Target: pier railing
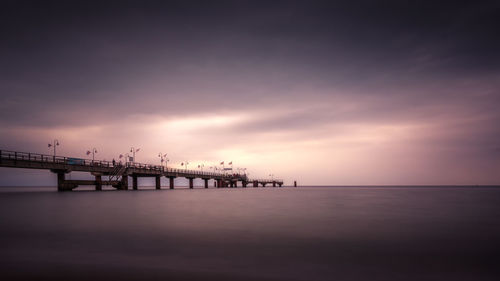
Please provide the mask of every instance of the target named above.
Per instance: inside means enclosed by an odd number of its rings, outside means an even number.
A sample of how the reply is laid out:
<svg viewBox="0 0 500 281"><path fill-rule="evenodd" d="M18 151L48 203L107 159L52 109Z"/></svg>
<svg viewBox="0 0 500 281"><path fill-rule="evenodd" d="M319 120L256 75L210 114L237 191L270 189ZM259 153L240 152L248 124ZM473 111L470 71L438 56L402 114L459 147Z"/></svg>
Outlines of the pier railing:
<svg viewBox="0 0 500 281"><path fill-rule="evenodd" d="M76 166L97 167L101 167L113 169L117 167L123 166L127 168L133 168L165 173L171 173L181 175L188 177L195 176L206 178L214 177L225 178L246 178L246 175L242 174L231 174L205 171L170 168L158 165L130 162L123 163L114 161L98 160L70 157L48 155L36 153L20 152L4 150L0 150L0 161L3 159L7 160L24 161L44 163L51 163Z"/></svg>
<svg viewBox="0 0 500 281"><path fill-rule="evenodd" d="M249 182L256 181L260 183L271 183L275 182L278 183L283 182L283 179L253 179L249 180Z"/></svg>
<svg viewBox="0 0 500 281"><path fill-rule="evenodd" d="M43 162L63 164L74 165L90 166L109 167L113 167L113 162L109 161L101 160L97 160L77 158L58 156L41 154L35 153L19 152L3 150L0 150L0 159L16 160L21 161Z"/></svg>

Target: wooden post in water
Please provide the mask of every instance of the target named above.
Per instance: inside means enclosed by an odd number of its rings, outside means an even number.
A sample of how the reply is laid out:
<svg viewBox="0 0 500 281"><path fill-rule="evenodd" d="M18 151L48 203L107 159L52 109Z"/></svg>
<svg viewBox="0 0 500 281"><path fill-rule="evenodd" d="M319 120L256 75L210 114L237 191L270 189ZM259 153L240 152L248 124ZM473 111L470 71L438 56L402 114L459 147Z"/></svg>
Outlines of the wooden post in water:
<svg viewBox="0 0 500 281"><path fill-rule="evenodd" d="M156 189L158 190L162 189L161 188L160 176L158 174L155 178Z"/></svg>
<svg viewBox="0 0 500 281"><path fill-rule="evenodd" d="M169 178L169 187L170 189L174 189L174 179L176 178L171 176L167 178Z"/></svg>
<svg viewBox="0 0 500 281"><path fill-rule="evenodd" d="M58 184L58 191L62 191L66 190L64 189L65 173L63 172L59 172L58 170L57 174Z"/></svg>
<svg viewBox="0 0 500 281"><path fill-rule="evenodd" d="M95 174L95 183L96 181L95 187L96 191L101 191L102 189L102 178L101 174Z"/></svg>
<svg viewBox="0 0 500 281"><path fill-rule="evenodd" d="M128 190L128 176L127 174L123 174L122 177L120 186L122 190Z"/></svg>
<svg viewBox="0 0 500 281"><path fill-rule="evenodd" d="M138 179L137 175L132 175L133 181L133 190L138 190Z"/></svg>

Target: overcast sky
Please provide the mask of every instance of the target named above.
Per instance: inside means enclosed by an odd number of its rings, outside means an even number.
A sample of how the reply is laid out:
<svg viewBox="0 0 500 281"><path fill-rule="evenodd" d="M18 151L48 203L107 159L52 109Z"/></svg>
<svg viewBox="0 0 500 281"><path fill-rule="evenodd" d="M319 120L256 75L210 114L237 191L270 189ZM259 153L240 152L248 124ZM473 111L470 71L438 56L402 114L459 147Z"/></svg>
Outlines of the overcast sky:
<svg viewBox="0 0 500 281"><path fill-rule="evenodd" d="M271 173L290 182L314 185L401 184L498 184L500 179L500 38L497 28L500 24L500 1L107 1L4 1L0 13L0 149L51 154L46 143L59 139L58 155L86 157L85 152L94 147L99 151L95 158L111 160L132 147L142 148L136 157L138 162L159 163L158 152L167 153L172 167L188 160L192 168L202 162L207 167L221 161L233 161L235 167L247 167L251 177L267 177ZM0 185L14 185L17 174L33 175L37 173L0 168Z"/></svg>

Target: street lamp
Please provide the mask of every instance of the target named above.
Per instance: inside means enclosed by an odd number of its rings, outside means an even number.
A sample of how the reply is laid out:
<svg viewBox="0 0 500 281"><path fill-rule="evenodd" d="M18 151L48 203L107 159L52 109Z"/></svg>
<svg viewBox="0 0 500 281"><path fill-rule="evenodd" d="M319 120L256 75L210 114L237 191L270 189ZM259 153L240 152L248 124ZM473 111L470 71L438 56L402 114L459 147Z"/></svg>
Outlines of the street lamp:
<svg viewBox="0 0 500 281"><path fill-rule="evenodd" d="M129 158L129 154L127 153L125 154L120 154L119 156L120 162L121 164L121 159L124 158L125 158L125 164L128 162Z"/></svg>
<svg viewBox="0 0 500 281"><path fill-rule="evenodd" d="M90 155L92 152L92 161L94 161L95 157L95 153L97 153L97 152L96 148L92 148L92 149L91 151L87 151L86 154L86 155Z"/></svg>
<svg viewBox="0 0 500 281"><path fill-rule="evenodd" d="M56 155L56 146L59 146L59 141L56 139L54 139L52 144L50 143L48 144L48 148L53 147L54 158Z"/></svg>
<svg viewBox="0 0 500 281"><path fill-rule="evenodd" d="M202 172L203 170L204 164L199 164L198 167L198 169L199 167Z"/></svg>
<svg viewBox="0 0 500 281"><path fill-rule="evenodd" d="M130 152L133 153L133 161L131 162L135 162L135 156L136 152L139 152L140 150L140 148L135 149L134 147L131 147Z"/></svg>
<svg viewBox="0 0 500 281"><path fill-rule="evenodd" d="M189 163L187 160L186 162L182 162L181 165L181 166L185 166L185 169L186 171Z"/></svg>
<svg viewBox="0 0 500 281"><path fill-rule="evenodd" d="M220 161L220 165L224 166L223 167L222 169L224 174L225 174L225 167L224 162L226 161L222 161L221 163Z"/></svg>
<svg viewBox="0 0 500 281"><path fill-rule="evenodd" d="M161 166L163 166L163 162L167 160L166 159L167 154L162 154L161 151L158 155L158 156L161 160Z"/></svg>
<svg viewBox="0 0 500 281"><path fill-rule="evenodd" d="M269 176L270 176L273 181L274 181L274 174L270 174Z"/></svg>

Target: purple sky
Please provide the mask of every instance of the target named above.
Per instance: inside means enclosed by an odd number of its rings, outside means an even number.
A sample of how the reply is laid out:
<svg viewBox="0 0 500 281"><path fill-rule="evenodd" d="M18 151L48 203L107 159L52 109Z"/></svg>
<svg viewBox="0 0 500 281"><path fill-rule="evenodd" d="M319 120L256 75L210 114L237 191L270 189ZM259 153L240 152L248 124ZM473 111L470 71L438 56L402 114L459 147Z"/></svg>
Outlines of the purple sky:
<svg viewBox="0 0 500 281"><path fill-rule="evenodd" d="M251 177L266 177L271 173L289 183L296 179L302 184L334 185L351 184L498 184L500 179L500 41L496 27L500 24L500 4L496 1L383 1L143 1L6 1L0 12L0 149L48 153L47 143L56 138L61 142L58 154L81 157L94 146L98 149L97 158L110 160L134 147L141 147L137 161L159 164L158 152L168 153L171 167L187 160L193 167L202 162L206 166L223 161L233 161L236 167L247 167ZM36 171L19 171L1 168L0 185L15 185L17 174L38 175ZM45 177L39 177L36 184L44 184Z"/></svg>

